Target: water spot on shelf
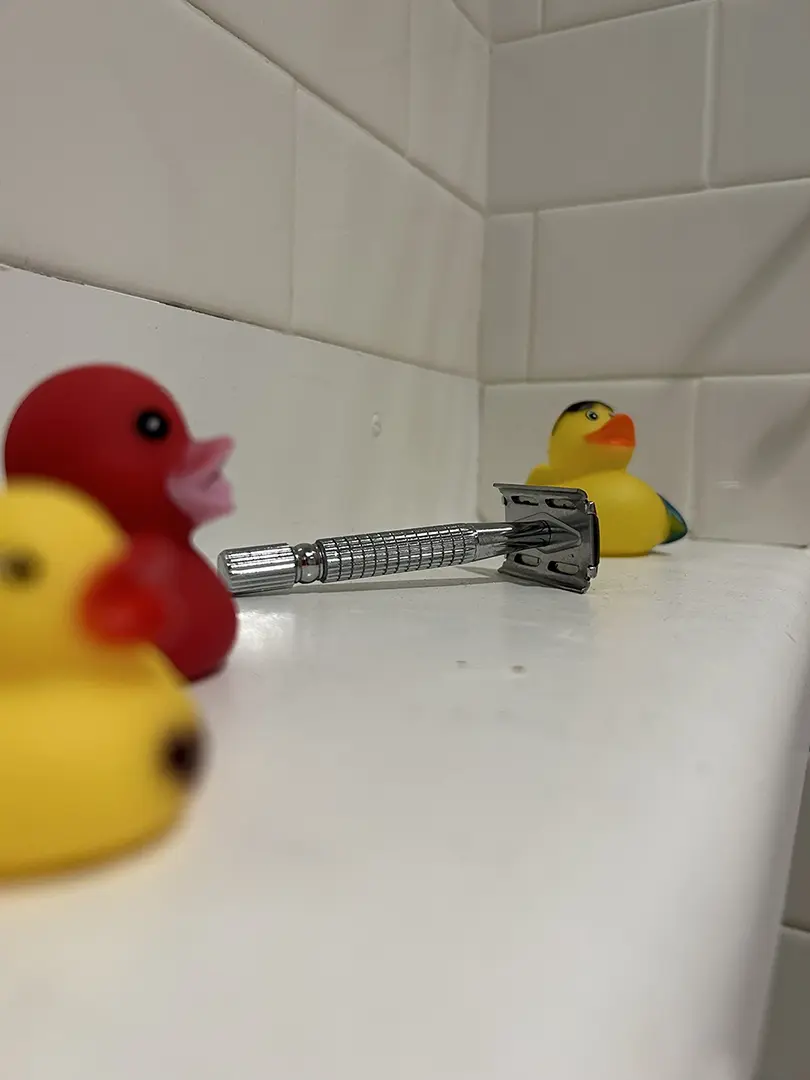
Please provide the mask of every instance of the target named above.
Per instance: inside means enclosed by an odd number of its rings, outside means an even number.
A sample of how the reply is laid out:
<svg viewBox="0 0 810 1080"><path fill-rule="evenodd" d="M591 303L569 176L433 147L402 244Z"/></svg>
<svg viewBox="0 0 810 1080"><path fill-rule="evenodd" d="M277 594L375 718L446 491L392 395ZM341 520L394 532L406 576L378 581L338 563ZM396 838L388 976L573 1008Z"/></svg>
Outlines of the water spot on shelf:
<svg viewBox="0 0 810 1080"><path fill-rule="evenodd" d="M512 673L517 675L521 675L526 673L526 667L521 664L516 664L511 666Z"/></svg>
<svg viewBox="0 0 810 1080"><path fill-rule="evenodd" d="M379 414L376 413L372 415L371 428L372 436L376 438L381 434L382 428L382 422Z"/></svg>
<svg viewBox="0 0 810 1080"><path fill-rule="evenodd" d="M458 669L463 669L468 667L468 661L459 659L461 660L456 660L456 665Z"/></svg>

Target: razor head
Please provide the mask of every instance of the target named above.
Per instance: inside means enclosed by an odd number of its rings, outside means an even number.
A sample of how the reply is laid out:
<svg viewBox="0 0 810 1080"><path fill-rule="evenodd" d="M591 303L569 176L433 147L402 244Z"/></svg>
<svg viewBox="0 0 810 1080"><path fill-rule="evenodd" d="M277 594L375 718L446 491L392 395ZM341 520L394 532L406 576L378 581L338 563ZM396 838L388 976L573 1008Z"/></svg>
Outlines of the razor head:
<svg viewBox="0 0 810 1080"><path fill-rule="evenodd" d="M583 490L522 485L496 484L504 502L506 523L515 526L507 544L507 554L499 572L510 579L527 584L539 584L581 593L586 592L598 571L600 555L599 523L595 507Z"/></svg>

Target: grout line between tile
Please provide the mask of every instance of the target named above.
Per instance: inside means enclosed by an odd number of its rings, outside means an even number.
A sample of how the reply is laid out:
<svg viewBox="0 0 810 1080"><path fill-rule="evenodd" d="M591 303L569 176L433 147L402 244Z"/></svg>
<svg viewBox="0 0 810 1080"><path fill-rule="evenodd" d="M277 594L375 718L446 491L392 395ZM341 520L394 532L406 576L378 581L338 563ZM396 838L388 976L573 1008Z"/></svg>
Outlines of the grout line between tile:
<svg viewBox="0 0 810 1080"><path fill-rule="evenodd" d="M720 15L718 3L714 2L709 12L706 43L702 157L702 172L704 187L711 187L711 175L713 171L715 149L717 102L717 82L719 57Z"/></svg>
<svg viewBox="0 0 810 1080"><path fill-rule="evenodd" d="M709 190L702 186L657 191L632 195L611 196L583 202L546 204L540 206L530 203L510 205L489 205L488 210L489 216L525 213L558 213L570 211L586 210L599 207L675 199L685 199L698 196L709 196L725 191L732 190L736 191L751 188L772 187L776 185L810 185L810 175L713 184Z"/></svg>
<svg viewBox="0 0 810 1080"><path fill-rule="evenodd" d="M532 214L532 222L531 255L529 281L530 296L529 301L528 336L524 367L526 380L529 380L533 367L540 367L539 358L536 354L536 334L539 302L538 297L539 261L539 214Z"/></svg>
<svg viewBox="0 0 810 1080"><path fill-rule="evenodd" d="M687 439L688 451L687 465L686 504L684 511L688 521L695 518L697 514L697 446L698 428L697 419L700 396L699 392L702 380L698 378L693 380L691 408L688 423Z"/></svg>
<svg viewBox="0 0 810 1080"><path fill-rule="evenodd" d="M710 191L731 191L744 189L750 187L757 187L800 183L810 181L810 173L805 172L796 175L768 176L751 177L744 179L713 180L710 185Z"/></svg>
<svg viewBox="0 0 810 1080"><path fill-rule="evenodd" d="M383 350L373 351L362 345L353 344L348 341L332 339L301 330L291 325L284 326L197 306L144 291L133 291L124 287L109 284L84 276L78 276L62 270L56 270L35 264L29 260L17 261L12 257L6 256L0 250L0 270L12 270L125 296L200 315L275 333L307 340L357 353L371 358L399 364L451 378L455 378L480 385L477 375L437 367Z"/></svg>
<svg viewBox="0 0 810 1080"><path fill-rule="evenodd" d="M451 0L459 13L471 27L475 30L478 35L488 42L492 41L487 31L478 26L472 17L458 2L458 0Z"/></svg>
<svg viewBox="0 0 810 1080"><path fill-rule="evenodd" d="M519 42L528 41L544 36L542 32L538 30L520 36L504 38L492 39L493 46L510 45L515 44Z"/></svg>
<svg viewBox="0 0 810 1080"><path fill-rule="evenodd" d="M413 133L413 95L414 73L413 43L414 39L414 0L409 0L406 24L407 74L407 103L405 123L405 134L401 153L417 170L419 166L410 158Z"/></svg>
<svg viewBox="0 0 810 1080"><path fill-rule="evenodd" d="M292 164L292 184L290 200L290 237L288 261L289 270L288 281L288 322L291 328L294 321L296 256L298 231L297 226L297 202L299 157L298 98L299 90L296 84L293 91L291 152Z"/></svg>
<svg viewBox="0 0 810 1080"><path fill-rule="evenodd" d="M409 163L413 168L478 213L482 213L482 208L467 194L454 187L444 178L426 169L420 164L408 157L407 144L410 134L408 130L404 148L378 128L365 126L365 122L346 111L345 107L327 92L317 87L308 80L287 67L278 59L267 55L226 24L213 17L191 0L175 0L216 28L239 42L253 54L283 72L295 81L298 87L308 92L331 108L346 120ZM408 129L410 125L410 107L408 113Z"/></svg>
<svg viewBox="0 0 810 1080"><path fill-rule="evenodd" d="M497 204L489 205L488 210L491 215L525 213L546 213L585 209L658 199L681 198L695 194L705 194L704 186L689 186L652 192L626 195L608 196L587 201L570 203L551 203L539 205L532 203L523 203L511 205Z"/></svg>
<svg viewBox="0 0 810 1080"><path fill-rule="evenodd" d="M479 381L478 388L478 405L477 422L478 426L477 435L476 460L476 470L475 507L479 520L483 520L480 504L480 495L482 476L482 438L485 404L485 396L486 386Z"/></svg>
<svg viewBox="0 0 810 1080"><path fill-rule="evenodd" d="M649 9L599 17L583 23L554 28L550 27L542 32L547 36L586 30L597 26L635 19L648 18L685 7L684 0L662 0L658 7ZM714 3L714 0L691 0L690 6L705 6L710 3Z"/></svg>
<svg viewBox="0 0 810 1080"><path fill-rule="evenodd" d="M483 317L486 264L487 230L486 218L482 223L483 236L481 263L481 272L478 302L478 313L476 339L476 375L479 385L483 385L483 349L484 321Z"/></svg>
<svg viewBox="0 0 810 1080"><path fill-rule="evenodd" d="M729 379L739 380L743 379L760 380L776 378L810 380L810 371L777 371L769 369L768 371L755 372L740 370L731 370L719 372L711 372L627 374L607 374L577 375L565 374L546 376L540 379L526 381L505 379L495 382L486 381L481 384L487 389L506 388L521 390L538 387L548 387L564 384L573 384L584 385L591 384L689 382L721 381Z"/></svg>

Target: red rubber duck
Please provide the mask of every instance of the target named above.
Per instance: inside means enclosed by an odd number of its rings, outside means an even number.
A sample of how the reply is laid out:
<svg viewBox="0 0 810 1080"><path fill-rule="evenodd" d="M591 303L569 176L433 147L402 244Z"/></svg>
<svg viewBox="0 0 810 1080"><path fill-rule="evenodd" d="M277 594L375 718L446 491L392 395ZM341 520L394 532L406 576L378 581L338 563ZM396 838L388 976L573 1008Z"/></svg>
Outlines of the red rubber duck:
<svg viewBox="0 0 810 1080"><path fill-rule="evenodd" d="M7 428L4 453L6 477L47 477L79 488L104 505L131 537L157 536L170 541L176 558L175 583L186 608L185 632L160 646L178 670L191 681L210 675L223 664L236 638L237 620L234 602L214 570L190 542L193 529L233 510L232 492L221 471L233 448L233 441L226 437L197 441L191 437L179 407L163 387L137 371L115 365L95 364L62 370L34 387L18 406Z"/></svg>

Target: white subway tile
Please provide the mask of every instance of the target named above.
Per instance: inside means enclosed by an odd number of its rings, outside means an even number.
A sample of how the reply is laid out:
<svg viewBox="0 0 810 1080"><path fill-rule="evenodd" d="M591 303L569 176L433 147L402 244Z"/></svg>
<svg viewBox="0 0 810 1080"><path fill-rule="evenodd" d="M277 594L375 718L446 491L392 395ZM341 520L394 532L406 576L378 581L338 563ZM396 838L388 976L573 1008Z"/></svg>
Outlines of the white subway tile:
<svg viewBox="0 0 810 1080"><path fill-rule="evenodd" d="M810 4L805 0L723 0L720 5L716 119L716 151L712 181L728 183L802 176L810 173L810 64L807 57L810 44Z"/></svg>
<svg viewBox="0 0 810 1080"><path fill-rule="evenodd" d="M529 373L535 378L725 373L802 372L810 366L810 306L807 301L810 278L810 242L801 242L810 231L810 182L795 182L549 212L539 215L535 339ZM790 257L774 259L787 245Z"/></svg>
<svg viewBox="0 0 810 1080"><path fill-rule="evenodd" d="M526 381L528 373L528 355L530 340L530 329L534 215L529 214L495 215L487 220L485 234L484 270L482 295L480 376L483 382Z"/></svg>
<svg viewBox="0 0 810 1080"><path fill-rule="evenodd" d="M481 32L487 38L490 32L490 0L456 0L457 5L468 17Z"/></svg>
<svg viewBox="0 0 810 1080"><path fill-rule="evenodd" d="M482 217L357 126L303 90L297 94L298 133L293 308L294 329L321 338L450 370L476 371L475 334L480 294Z"/></svg>
<svg viewBox="0 0 810 1080"><path fill-rule="evenodd" d="M810 934L783 928L772 985L770 1006L765 1029L760 1066L755 1080L807 1080L810 1057L810 1028L807 1021L807 1004L810 999Z"/></svg>
<svg viewBox="0 0 810 1080"><path fill-rule="evenodd" d="M192 0L199 7L346 112L403 149L407 141L409 56L409 0L288 0Z"/></svg>
<svg viewBox="0 0 810 1080"><path fill-rule="evenodd" d="M635 18L604 22L569 33L541 35L525 41L496 46L492 54L489 162L489 201L495 211L577 203L687 189L701 186L706 55L709 6L695 1L673 9Z"/></svg>
<svg viewBox="0 0 810 1080"><path fill-rule="evenodd" d="M470 24L451 0L413 0L411 30L411 112L409 153L412 159L423 165L481 206L485 200L488 78L489 74L489 48L485 39Z"/></svg>
<svg viewBox="0 0 810 1080"><path fill-rule="evenodd" d="M578 400L589 399L604 400L618 410L628 412L636 422L638 445L629 470L652 485L689 518L691 509L690 485L696 386L694 380L683 380L592 381L485 387L483 393L480 463L479 508L490 519L498 519L502 512L499 495L491 486L497 482L523 483L534 465L547 461L547 445L553 423L564 408Z"/></svg>
<svg viewBox="0 0 810 1080"><path fill-rule="evenodd" d="M810 765L806 771L804 790L793 851L790 879L784 913L784 922L789 925L806 930L810 929L810 782Z"/></svg>
<svg viewBox="0 0 810 1080"><path fill-rule="evenodd" d="M544 0L543 30L558 30L617 17L646 12L685 2L694 2L694 0Z"/></svg>
<svg viewBox="0 0 810 1080"><path fill-rule="evenodd" d="M420 286L413 291L415 310L421 310L423 302L427 309L426 334L420 358L428 367L475 377L478 369L478 334L481 299L484 235L483 219L479 213L436 185L424 182L429 201L425 206L429 210L422 236L422 268L419 274ZM401 299L408 305L408 297L406 293Z"/></svg>
<svg viewBox="0 0 810 1080"><path fill-rule="evenodd" d="M209 557L224 547L272 541L298 541L320 535L472 518L474 514L478 439L478 387L473 379L460 378L253 326L20 271L0 271L0 319L6 363L0 365L0 412L5 417L31 385L57 368L101 358L135 367L159 379L178 397L197 436L226 433L236 437L236 451L227 471L236 491L237 512L207 527L198 538Z"/></svg>
<svg viewBox="0 0 810 1080"><path fill-rule="evenodd" d="M361 348L413 360L421 359L424 339L425 312L423 303L414 310L413 288L417 287L424 254L427 180L391 150L307 92L299 91L296 97L297 135L293 309L294 329Z"/></svg>
<svg viewBox="0 0 810 1080"><path fill-rule="evenodd" d="M530 36L537 33L540 27L542 0L491 0L490 19L492 37L496 41L511 41Z"/></svg>
<svg viewBox="0 0 810 1080"><path fill-rule="evenodd" d="M699 384L695 464L698 535L712 539L805 545L810 543L810 501L806 498L807 477L810 472L810 376L796 376L705 379Z"/></svg>
<svg viewBox="0 0 810 1080"><path fill-rule="evenodd" d="M0 145L3 159L0 186L0 257L74 277L264 323L286 325L289 316L291 220L292 215L293 81L185 5L151 0L85 0L53 5L44 0L10 0L0 6Z"/></svg>

